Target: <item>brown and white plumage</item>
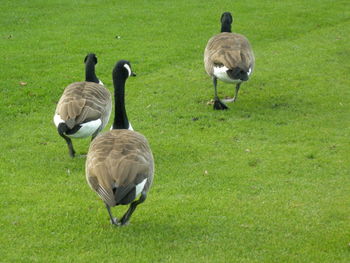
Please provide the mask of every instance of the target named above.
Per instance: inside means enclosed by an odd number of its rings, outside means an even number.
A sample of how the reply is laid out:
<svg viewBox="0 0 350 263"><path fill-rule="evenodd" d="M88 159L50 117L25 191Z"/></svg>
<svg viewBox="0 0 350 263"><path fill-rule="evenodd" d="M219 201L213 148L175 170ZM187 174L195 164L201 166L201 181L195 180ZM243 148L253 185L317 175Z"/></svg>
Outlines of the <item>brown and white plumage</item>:
<svg viewBox="0 0 350 263"><path fill-rule="evenodd" d="M56 107L56 112L71 130L75 125L95 120L101 119L101 125L104 127L108 122L111 111L111 94L103 85L92 82L75 82L66 87ZM74 137L73 133L72 137Z"/></svg>
<svg viewBox="0 0 350 263"><path fill-rule="evenodd" d="M97 78L95 74L94 67L97 62L97 59L94 54L90 54L85 58L86 68L86 81L73 83L66 87L56 107L54 118L54 122L57 128L59 135L66 140L69 150L70 155L74 158L75 152L70 137L75 138L83 138L91 136L93 138L105 127L109 120L112 106L112 102L110 93L101 83Z"/></svg>
<svg viewBox="0 0 350 263"><path fill-rule="evenodd" d="M108 211L112 224L119 225L123 225L127 224L137 205L145 201L147 194L153 182L154 166L153 156L146 138L141 134L131 130L126 115L124 100L124 94L125 82L128 77L133 75L129 62L122 60L117 63L113 71L113 79L115 91L115 116L112 130L100 135L91 143L87 157L86 164L86 178L89 185L100 197L104 202ZM111 212L111 207L121 205L127 205L130 204L129 208L122 218L118 220L114 218ZM140 195L139 199L136 198Z"/></svg>
<svg viewBox="0 0 350 263"><path fill-rule="evenodd" d="M222 13L221 21L222 25L221 32L209 39L204 52L204 63L207 74L212 77L213 81L215 94L214 105L214 109L227 109L227 106L219 100L217 93L217 79L229 83L235 83L236 85L235 97L227 102L232 102L236 100L240 86L243 81L247 81L254 69L255 59L251 46L247 38L243 35L231 32L231 25L233 21L232 15L228 12Z"/></svg>
<svg viewBox="0 0 350 263"><path fill-rule="evenodd" d="M245 36L238 34L223 32L213 37L209 40L205 50L205 68L208 75L213 76L214 74L214 66L224 66L231 70L237 67L241 68L243 71L247 72L254 69L254 56L250 46L249 42Z"/></svg>
<svg viewBox="0 0 350 263"><path fill-rule="evenodd" d="M147 192L152 183L153 179L154 166L152 153L145 137L139 133L134 131L123 129L118 130L112 130L100 135L91 143L86 163L86 174L87 180L91 188L95 191L108 206L113 206L130 203L130 199L134 200L137 195L141 193L141 189L136 189L138 185L143 184L142 190ZM133 196L129 197L130 193Z"/></svg>

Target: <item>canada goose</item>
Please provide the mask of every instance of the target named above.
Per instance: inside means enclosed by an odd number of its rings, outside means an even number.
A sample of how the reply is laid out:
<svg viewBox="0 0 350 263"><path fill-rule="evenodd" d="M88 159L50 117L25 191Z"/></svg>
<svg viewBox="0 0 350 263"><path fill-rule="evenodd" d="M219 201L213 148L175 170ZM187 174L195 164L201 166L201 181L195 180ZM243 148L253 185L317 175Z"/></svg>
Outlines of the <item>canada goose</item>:
<svg viewBox="0 0 350 263"><path fill-rule="evenodd" d="M57 105L54 117L54 122L57 128L59 135L64 138L68 146L70 156L74 158L75 154L72 142L70 137L75 138L83 138L91 136L93 140L99 132L105 127L109 120L112 106L111 94L103 85L101 81L96 77L95 70L95 64L97 64L97 57L93 54L89 54L84 58L85 66L85 82L75 82L66 87Z"/></svg>
<svg viewBox="0 0 350 263"><path fill-rule="evenodd" d="M99 135L91 144L87 155L86 166L86 178L89 185L100 197L104 202L110 217L111 223L115 225L123 225L127 224L132 214L138 205L146 200L148 190L149 190L153 180L154 166L153 156L148 143L145 137L139 133L131 130L129 124L125 110L124 97L125 84L127 77L134 76L129 61L121 60L116 65L113 71L113 75L115 103L115 111L114 122L111 130ZM129 208L120 220L114 218L111 211L111 207L121 205L127 205L130 204ZM136 199L140 194L140 199Z"/></svg>
<svg viewBox="0 0 350 263"><path fill-rule="evenodd" d="M234 99L222 100L226 102L233 102L237 99L240 86L243 81L247 81L249 77L253 72L255 61L254 55L250 43L245 36L231 32L231 25L233 21L232 13L226 12L221 15L221 33L214 36L208 41L204 54L204 59L205 69L208 75L212 77L213 81L215 95L214 100L214 109L218 110L229 109L218 97L217 90L217 79L229 83L235 83L236 85Z"/></svg>

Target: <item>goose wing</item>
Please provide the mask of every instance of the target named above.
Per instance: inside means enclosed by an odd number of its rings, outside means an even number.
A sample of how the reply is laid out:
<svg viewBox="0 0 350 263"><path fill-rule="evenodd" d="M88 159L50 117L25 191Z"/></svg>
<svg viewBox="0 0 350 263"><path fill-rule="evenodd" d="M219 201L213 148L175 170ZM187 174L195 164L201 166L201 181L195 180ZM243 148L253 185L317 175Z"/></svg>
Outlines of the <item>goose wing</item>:
<svg viewBox="0 0 350 263"><path fill-rule="evenodd" d="M111 105L111 97L110 93L106 88L99 84L91 82L77 82L71 84L67 86L57 105L56 110L56 114L60 115L60 119L64 120L69 128L73 128L77 124L84 123L89 121L98 119L105 115L106 110L110 113Z"/></svg>
<svg viewBox="0 0 350 263"><path fill-rule="evenodd" d="M227 33L227 32L216 35L209 40L205 50L204 58L205 66L206 70L209 75L213 75L213 66L224 66L229 69L233 69L239 67L243 69L248 72L254 65L254 55L249 42L244 36L239 34L233 33Z"/></svg>
<svg viewBox="0 0 350 263"><path fill-rule="evenodd" d="M97 137L91 144L87 158L86 165L86 172L87 180L90 186L109 206L113 206L117 204L125 204L135 199L137 192L137 186L141 185L143 189L147 191L152 184L154 168L153 157L147 141L144 136L136 132L128 130L112 130Z"/></svg>

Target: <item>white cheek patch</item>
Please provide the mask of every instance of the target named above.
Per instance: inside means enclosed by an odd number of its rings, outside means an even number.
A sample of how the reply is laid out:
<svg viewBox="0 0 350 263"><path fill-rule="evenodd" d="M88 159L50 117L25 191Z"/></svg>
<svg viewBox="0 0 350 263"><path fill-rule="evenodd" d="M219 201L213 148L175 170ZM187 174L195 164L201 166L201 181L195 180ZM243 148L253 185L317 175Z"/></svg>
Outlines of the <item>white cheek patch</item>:
<svg viewBox="0 0 350 263"><path fill-rule="evenodd" d="M128 70L129 76L130 77L132 73L130 66L128 64L124 64L124 67Z"/></svg>

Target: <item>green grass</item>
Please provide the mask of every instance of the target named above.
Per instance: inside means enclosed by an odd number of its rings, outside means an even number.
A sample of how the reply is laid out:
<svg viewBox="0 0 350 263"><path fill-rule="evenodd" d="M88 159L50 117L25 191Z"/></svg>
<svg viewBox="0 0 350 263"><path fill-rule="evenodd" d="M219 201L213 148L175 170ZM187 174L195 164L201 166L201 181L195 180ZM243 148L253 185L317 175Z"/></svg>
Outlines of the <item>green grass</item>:
<svg viewBox="0 0 350 263"><path fill-rule="evenodd" d="M0 47L1 53L0 124L0 262L350 262L350 145L349 141L350 127L350 7L347 0L331 1L324 0L252 1L172 1L27 1L3 0L0 6ZM127 227L117 228L110 225L107 212L102 202L86 183L83 158L70 159L65 141L59 137L52 122L55 105L66 84L84 79L84 57L89 52L95 52L99 58L96 73L112 92L111 70L118 59L129 59L137 77L127 81L127 111L133 127L148 138L155 156L156 168L155 180L147 201L138 208ZM214 96L211 81L204 71L203 53L207 40L220 30L219 17L223 11L232 11L235 17L234 30L247 36L253 46L256 57L256 69L250 81L242 85L238 101L226 112L214 112L207 102ZM86 153L89 143L88 139L74 142L77 153ZM219 94L233 96L233 86L219 82ZM112 211L120 216L126 209L117 207Z"/></svg>

